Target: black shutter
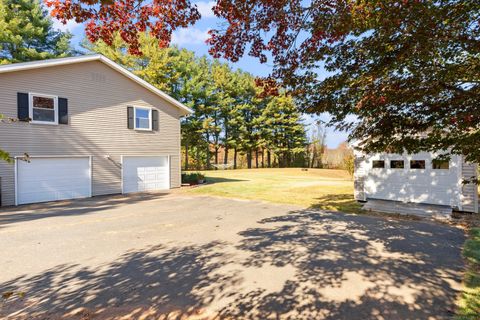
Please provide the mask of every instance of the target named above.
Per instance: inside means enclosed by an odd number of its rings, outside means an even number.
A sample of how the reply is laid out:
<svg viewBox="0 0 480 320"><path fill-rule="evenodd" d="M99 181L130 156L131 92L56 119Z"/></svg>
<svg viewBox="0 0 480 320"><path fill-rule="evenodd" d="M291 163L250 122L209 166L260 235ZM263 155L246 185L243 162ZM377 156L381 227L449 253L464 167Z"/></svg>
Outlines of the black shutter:
<svg viewBox="0 0 480 320"><path fill-rule="evenodd" d="M22 93L18 92L17 95L17 116L19 121L29 121L29 97L28 93Z"/></svg>
<svg viewBox="0 0 480 320"><path fill-rule="evenodd" d="M158 110L152 110L152 130L158 131L159 127L158 118Z"/></svg>
<svg viewBox="0 0 480 320"><path fill-rule="evenodd" d="M68 124L68 99L64 98L58 98L58 120L59 124Z"/></svg>
<svg viewBox="0 0 480 320"><path fill-rule="evenodd" d="M134 111L133 107L129 106L127 108L127 128L130 129L134 129Z"/></svg>

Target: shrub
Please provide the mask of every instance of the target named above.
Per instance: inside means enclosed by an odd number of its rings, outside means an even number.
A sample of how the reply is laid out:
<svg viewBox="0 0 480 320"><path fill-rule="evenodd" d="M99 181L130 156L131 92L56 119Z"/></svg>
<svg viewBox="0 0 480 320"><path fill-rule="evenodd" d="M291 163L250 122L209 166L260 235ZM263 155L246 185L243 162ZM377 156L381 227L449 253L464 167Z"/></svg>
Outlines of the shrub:
<svg viewBox="0 0 480 320"><path fill-rule="evenodd" d="M181 179L182 177L182 183L194 184L198 184L200 180L204 180L205 179L205 175L201 174L203 173L182 173Z"/></svg>

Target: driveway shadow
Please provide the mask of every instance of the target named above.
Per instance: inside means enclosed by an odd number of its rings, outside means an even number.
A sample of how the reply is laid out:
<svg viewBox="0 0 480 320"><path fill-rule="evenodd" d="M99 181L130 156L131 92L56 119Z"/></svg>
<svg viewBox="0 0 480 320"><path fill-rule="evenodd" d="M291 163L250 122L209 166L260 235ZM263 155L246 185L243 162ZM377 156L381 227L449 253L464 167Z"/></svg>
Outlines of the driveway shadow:
<svg viewBox="0 0 480 320"><path fill-rule="evenodd" d="M98 196L82 199L66 200L42 203L5 207L0 207L0 228L4 227L9 224L62 216L62 217L91 214L121 206L137 203L143 201L158 199L165 196L169 195L169 192L153 192L151 193L138 193L125 195L125 194Z"/></svg>
<svg viewBox="0 0 480 320"><path fill-rule="evenodd" d="M411 221L398 221L380 218L308 210L294 212L257 221L257 226L240 232L238 242L216 241L201 245L156 245L146 249L127 252L111 263L91 268L74 265L61 265L34 276L23 276L0 284L0 288L11 296L4 300L0 317L13 314L19 318L23 315L33 318L52 319L61 316L86 319L128 318L179 319L285 319L451 319L457 287L461 280L463 265L460 253L464 238L463 231L451 227L432 223ZM280 281L278 290L268 290L260 285L262 271L287 266L294 270L291 277ZM246 269L250 271L256 281L246 282ZM283 274L273 274L271 282L283 278Z"/></svg>

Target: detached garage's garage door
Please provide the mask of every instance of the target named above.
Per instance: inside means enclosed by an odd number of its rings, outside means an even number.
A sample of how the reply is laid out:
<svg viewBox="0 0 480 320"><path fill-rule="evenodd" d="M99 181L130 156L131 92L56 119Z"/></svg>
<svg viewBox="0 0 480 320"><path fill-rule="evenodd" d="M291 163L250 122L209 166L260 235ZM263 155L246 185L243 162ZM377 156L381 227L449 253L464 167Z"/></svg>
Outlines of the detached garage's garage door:
<svg viewBox="0 0 480 320"><path fill-rule="evenodd" d="M23 204L50 201L87 197L91 196L91 182L90 157L48 157L42 158L32 157L29 162L17 160L17 204Z"/></svg>
<svg viewBox="0 0 480 320"><path fill-rule="evenodd" d="M124 156L122 161L123 179L123 193L140 192L145 191L164 190L170 188L169 165L169 161L168 156Z"/></svg>

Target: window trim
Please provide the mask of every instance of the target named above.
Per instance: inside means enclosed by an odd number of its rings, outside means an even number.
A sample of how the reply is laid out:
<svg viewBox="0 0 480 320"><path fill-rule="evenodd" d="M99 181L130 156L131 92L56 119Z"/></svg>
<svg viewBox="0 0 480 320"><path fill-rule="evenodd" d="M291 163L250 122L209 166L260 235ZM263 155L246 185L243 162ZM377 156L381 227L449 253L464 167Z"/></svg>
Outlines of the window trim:
<svg viewBox="0 0 480 320"><path fill-rule="evenodd" d="M58 113L58 96L45 94L29 92L29 113L30 123L35 124L57 125L59 120ZM33 115L33 97L37 97L50 98L54 100L54 121L44 121L34 120Z"/></svg>
<svg viewBox="0 0 480 320"><path fill-rule="evenodd" d="M141 131L152 131L152 107L134 106L133 105L134 113L133 118L134 126L134 130ZM138 128L137 125L136 121L137 115L137 109L139 109L148 110L149 114L148 116L149 122L148 120L149 126L149 128Z"/></svg>

